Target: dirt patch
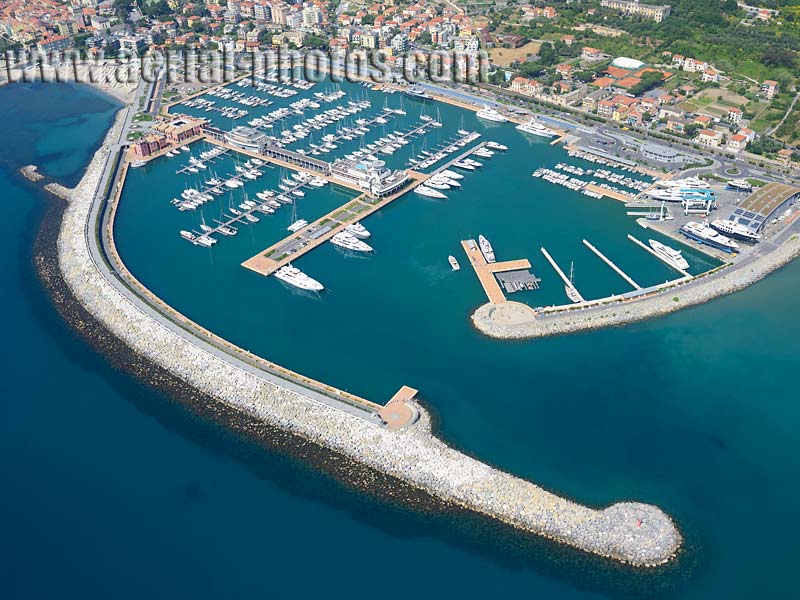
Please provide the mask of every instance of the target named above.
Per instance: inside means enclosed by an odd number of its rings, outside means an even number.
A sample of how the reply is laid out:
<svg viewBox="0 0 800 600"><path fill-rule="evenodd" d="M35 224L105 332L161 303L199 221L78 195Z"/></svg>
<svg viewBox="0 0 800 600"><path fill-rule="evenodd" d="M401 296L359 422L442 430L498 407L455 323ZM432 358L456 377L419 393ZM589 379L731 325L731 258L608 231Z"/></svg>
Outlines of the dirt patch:
<svg viewBox="0 0 800 600"><path fill-rule="evenodd" d="M537 54L542 43L531 41L518 48L513 49L505 48L494 48L489 51L489 55L490 59L495 65L503 67L508 66L515 61L525 61L529 55Z"/></svg>

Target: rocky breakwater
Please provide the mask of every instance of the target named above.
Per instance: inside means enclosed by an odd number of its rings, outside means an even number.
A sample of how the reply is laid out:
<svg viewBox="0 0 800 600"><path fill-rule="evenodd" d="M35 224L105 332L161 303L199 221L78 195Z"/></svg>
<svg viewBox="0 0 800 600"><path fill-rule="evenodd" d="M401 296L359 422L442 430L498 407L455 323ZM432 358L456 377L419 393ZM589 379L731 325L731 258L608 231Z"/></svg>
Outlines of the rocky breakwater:
<svg viewBox="0 0 800 600"><path fill-rule="evenodd" d="M20 173L27 179L31 181L36 182L40 181L45 177L40 173L38 171L38 167L35 165L28 165L20 168Z"/></svg>
<svg viewBox="0 0 800 600"><path fill-rule="evenodd" d="M557 335L604 327L617 326L637 321L660 316L740 290L756 282L800 255L800 235L795 234L767 253L728 267L706 277L699 277L685 284L665 290L656 295L628 301L617 300L584 308L568 308L564 310L546 313L538 313L526 305L514 302L507 302L495 305L488 303L479 307L472 315L473 325L486 336L503 339L523 339Z"/></svg>
<svg viewBox="0 0 800 600"><path fill-rule="evenodd" d="M560 497L529 482L500 471L452 449L432 434L429 415L419 406L420 420L405 429L392 431L376 423L323 404L267 380L256 373L239 367L226 355L209 351L186 331L179 333L141 307L139 298L129 297L115 279L107 278L92 258L93 235L85 235L95 192L107 150L100 149L79 186L72 193L62 222L58 244L59 264L63 277L77 299L106 327L140 355L157 364L199 391L237 410L306 439L388 475L444 501L489 516L526 531L541 535L589 552L639 566L654 566L668 561L680 547L682 537L669 517L656 506L625 502L598 511Z"/></svg>

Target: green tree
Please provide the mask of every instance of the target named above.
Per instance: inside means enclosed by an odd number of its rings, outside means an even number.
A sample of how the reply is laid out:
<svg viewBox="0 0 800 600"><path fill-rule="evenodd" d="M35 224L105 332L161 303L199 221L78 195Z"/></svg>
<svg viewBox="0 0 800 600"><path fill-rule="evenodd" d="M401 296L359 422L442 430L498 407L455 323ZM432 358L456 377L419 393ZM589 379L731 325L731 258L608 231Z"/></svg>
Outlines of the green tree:
<svg viewBox="0 0 800 600"><path fill-rule="evenodd" d="M539 55L541 64L547 66L553 65L556 62L557 56L554 46L548 42L544 42L539 50Z"/></svg>

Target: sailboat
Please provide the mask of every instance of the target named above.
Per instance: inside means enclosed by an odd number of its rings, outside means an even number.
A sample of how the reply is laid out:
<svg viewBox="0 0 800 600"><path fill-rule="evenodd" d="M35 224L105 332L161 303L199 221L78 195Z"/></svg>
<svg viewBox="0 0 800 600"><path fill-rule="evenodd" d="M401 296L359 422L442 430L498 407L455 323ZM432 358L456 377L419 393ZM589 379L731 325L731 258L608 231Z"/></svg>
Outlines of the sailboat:
<svg viewBox="0 0 800 600"><path fill-rule="evenodd" d="M574 303L578 303L583 301L583 299L578 291L574 286L574 262L571 262L569 278L569 284L565 285L565 292L570 301Z"/></svg>
<svg viewBox="0 0 800 600"><path fill-rule="evenodd" d="M469 132L464 129L464 118L462 114L458 131L456 132L460 135L465 136L469 134Z"/></svg>
<svg viewBox="0 0 800 600"><path fill-rule="evenodd" d="M399 108L394 110L394 112L398 115L405 115L407 114L405 110L404 109L402 98L400 100L400 106Z"/></svg>

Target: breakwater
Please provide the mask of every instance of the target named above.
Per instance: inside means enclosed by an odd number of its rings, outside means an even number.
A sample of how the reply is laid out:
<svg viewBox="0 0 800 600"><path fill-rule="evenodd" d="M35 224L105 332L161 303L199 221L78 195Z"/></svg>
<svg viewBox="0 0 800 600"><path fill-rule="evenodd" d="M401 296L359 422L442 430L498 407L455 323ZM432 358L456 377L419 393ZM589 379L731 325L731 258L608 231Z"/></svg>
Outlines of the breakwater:
<svg viewBox="0 0 800 600"><path fill-rule="evenodd" d="M138 354L198 391L253 420L290 433L400 481L443 502L497 519L509 525L593 553L638 566L659 565L674 556L681 544L681 536L671 519L657 507L634 502L618 503L604 509L593 509L560 497L533 484L496 469L451 448L433 435L428 413L419 406L420 418L414 425L394 432L376 423L318 401L305 394L238 365L221 353L213 352L194 341L188 332L179 333L131 298L116 279L106 277L93 256L93 245L97 243L92 215L101 176L110 151L108 142L96 155L79 186L71 193L58 240L58 258L62 277L72 294L105 328ZM120 124L119 119L106 140L116 138Z"/></svg>
<svg viewBox="0 0 800 600"><path fill-rule="evenodd" d="M636 299L624 300L608 300L604 303L582 308L567 307L562 310L538 313L526 305L514 302L507 302L496 305L488 303L479 307L472 315L472 322L479 331L488 336L503 339L522 339L564 334L605 327L618 326L646 319L662 316L742 289L756 282L800 255L800 235L792 234L778 246L767 253L718 270L704 277L698 277L682 285L675 285L656 294Z"/></svg>
<svg viewBox="0 0 800 600"><path fill-rule="evenodd" d="M28 165L20 168L20 173L27 179L31 181L36 182L40 181L45 177L38 171L38 167L35 165Z"/></svg>

